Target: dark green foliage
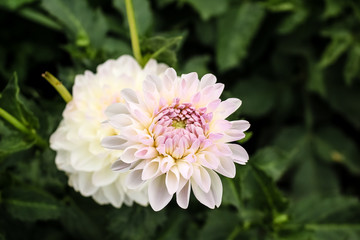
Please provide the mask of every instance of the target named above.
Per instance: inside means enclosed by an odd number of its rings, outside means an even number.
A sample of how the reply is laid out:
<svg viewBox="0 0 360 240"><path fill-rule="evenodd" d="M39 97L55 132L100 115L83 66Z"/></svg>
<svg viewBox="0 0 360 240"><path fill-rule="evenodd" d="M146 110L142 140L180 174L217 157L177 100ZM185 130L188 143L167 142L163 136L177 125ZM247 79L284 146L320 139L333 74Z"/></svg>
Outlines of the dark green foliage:
<svg viewBox="0 0 360 240"><path fill-rule="evenodd" d="M95 71L97 65L108 59L131 53L131 44L124 1L76 0L0 0L0 108L14 116L28 131L21 131L0 116L0 239L160 239L165 240L190 239L303 240L358 240L360 235L360 154L360 2L355 0L342 1L338 0L253 0L243 1L221 0L133 0L144 63L152 57L177 69L178 73L197 72L200 77L209 72L215 74L219 82L225 83L225 91L221 98L237 97L243 101L243 106L229 119L247 119L252 124L245 141L240 141L251 157L246 166L237 165L237 175L232 179L222 177L223 199L220 209L210 210L203 206L192 196L187 210L180 209L173 200L163 211L155 212L149 207L137 206L116 208L96 204L93 200L82 196L67 185L67 176L56 168L54 152L49 149L46 142L58 125L65 103L40 75L47 69L58 77L69 90L72 86L76 75L88 70Z"/></svg>

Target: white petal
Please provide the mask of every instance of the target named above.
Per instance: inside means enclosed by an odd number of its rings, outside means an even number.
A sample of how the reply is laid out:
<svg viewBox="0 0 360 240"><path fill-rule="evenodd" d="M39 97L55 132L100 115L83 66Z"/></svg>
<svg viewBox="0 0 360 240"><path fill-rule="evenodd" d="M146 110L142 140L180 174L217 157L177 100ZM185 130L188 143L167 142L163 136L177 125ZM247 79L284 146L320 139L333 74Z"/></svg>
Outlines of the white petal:
<svg viewBox="0 0 360 240"><path fill-rule="evenodd" d="M187 182L181 190L177 192L176 197L177 202L180 207L184 209L186 209L187 208L189 203L190 195L191 186L190 181L187 181Z"/></svg>
<svg viewBox="0 0 360 240"><path fill-rule="evenodd" d="M113 127L117 129L120 129L128 127L132 125L133 123L133 119L127 114L118 114L111 116L108 121L109 124Z"/></svg>
<svg viewBox="0 0 360 240"><path fill-rule="evenodd" d="M110 166L105 166L104 168L98 171L95 171L92 176L92 182L95 186L99 187L108 185L113 182L115 181L119 174L120 173L112 172Z"/></svg>
<svg viewBox="0 0 360 240"><path fill-rule="evenodd" d="M217 119L224 119L226 118L234 112L241 106L241 102L239 99L235 98L230 98L220 103L218 107L215 112L215 115Z"/></svg>
<svg viewBox="0 0 360 240"><path fill-rule="evenodd" d="M220 160L220 163L217 169L215 169L216 171L225 176L231 178L235 177L236 173L236 168L233 159L224 157L223 156Z"/></svg>
<svg viewBox="0 0 360 240"><path fill-rule="evenodd" d="M102 139L101 144L104 148L114 149L123 150L126 145L128 141L125 139L117 135L115 136L109 136Z"/></svg>
<svg viewBox="0 0 360 240"><path fill-rule="evenodd" d="M135 155L135 154L138 150L138 148L131 147L127 147L129 148L126 148L120 157L120 158L123 162L131 164L132 163L137 161L138 159Z"/></svg>
<svg viewBox="0 0 360 240"><path fill-rule="evenodd" d="M134 170L130 172L127 176L125 181L126 186L130 189L135 189L141 186L144 182L141 178L142 173L142 169L138 170Z"/></svg>
<svg viewBox="0 0 360 240"><path fill-rule="evenodd" d="M183 178L188 179L192 176L193 172L193 168L192 164L189 163L185 161L178 161L177 165L179 170L179 171L183 177Z"/></svg>
<svg viewBox="0 0 360 240"><path fill-rule="evenodd" d="M99 204L101 205L106 204L110 203L109 202L108 198L105 195L103 191L103 188L100 188L96 193L92 195L93 199Z"/></svg>
<svg viewBox="0 0 360 240"><path fill-rule="evenodd" d="M235 121L231 121L232 127L231 125L231 129L236 129L240 131L244 131L243 132L249 129L250 125L250 123L248 121L244 120L239 120Z"/></svg>
<svg viewBox="0 0 360 240"><path fill-rule="evenodd" d="M127 114L129 113L125 104L121 103L114 103L112 104L106 108L105 113L108 118L109 118L115 115L120 114Z"/></svg>
<svg viewBox="0 0 360 240"><path fill-rule="evenodd" d="M191 179L196 182L196 184L203 190L201 191L207 192L210 190L211 182L210 176L209 175L205 168L199 166L193 168L193 174Z"/></svg>
<svg viewBox="0 0 360 240"><path fill-rule="evenodd" d="M83 149L79 149L78 151L73 151L71 155L70 156L70 161L74 169L80 171L84 171L88 172L92 171L96 171L100 170L103 166L104 162L103 163L103 159L99 158L96 156L91 155Z"/></svg>
<svg viewBox="0 0 360 240"><path fill-rule="evenodd" d="M207 86L208 86L212 85L216 83L216 77L212 74L207 74L205 75L201 78L200 87L202 89L206 87Z"/></svg>
<svg viewBox="0 0 360 240"><path fill-rule="evenodd" d="M239 164L245 165L249 158L249 156L245 149L241 146L237 144L227 144L231 150L233 154L232 155L234 162L238 163Z"/></svg>
<svg viewBox="0 0 360 240"><path fill-rule="evenodd" d="M163 174L158 177L150 182L149 185L148 192L149 198L149 202L154 211L159 211L165 207L170 201L173 195L169 194L165 185L165 174Z"/></svg>
<svg viewBox="0 0 360 240"><path fill-rule="evenodd" d="M79 190L83 196L90 196L96 192L98 188L92 183L91 178L91 173L81 173L79 174L78 175L78 184Z"/></svg>
<svg viewBox="0 0 360 240"><path fill-rule="evenodd" d="M124 172L130 169L131 164L130 163L126 163L121 160L118 160L114 162L111 166L111 170L120 173Z"/></svg>
<svg viewBox="0 0 360 240"><path fill-rule="evenodd" d="M177 192L179 186L180 176L178 169L175 167L174 166L171 170L166 173L166 177L165 181L168 192L172 195L176 192Z"/></svg>
<svg viewBox="0 0 360 240"><path fill-rule="evenodd" d="M112 205L118 208L121 207L122 204L124 199L124 194L123 192L119 192L116 187L115 184L110 185L105 187L103 187L103 191L105 196L109 201Z"/></svg>
<svg viewBox="0 0 360 240"><path fill-rule="evenodd" d="M160 168L159 161L158 159L153 159L155 160L152 160L145 165L143 169L142 176L141 175L142 180L146 180L151 179L155 177L159 174L160 170L158 169Z"/></svg>
<svg viewBox="0 0 360 240"><path fill-rule="evenodd" d="M136 92L132 89L127 88L122 90L121 91L121 95L125 100L128 104L129 103L139 104L139 100Z"/></svg>
<svg viewBox="0 0 360 240"><path fill-rule="evenodd" d="M216 207L215 206L219 207L221 203L222 195L222 186L221 181L218 175L211 170L208 171L208 172L211 178L211 187L209 192L204 192L197 184L192 181L192 187L195 197L203 204L212 209Z"/></svg>

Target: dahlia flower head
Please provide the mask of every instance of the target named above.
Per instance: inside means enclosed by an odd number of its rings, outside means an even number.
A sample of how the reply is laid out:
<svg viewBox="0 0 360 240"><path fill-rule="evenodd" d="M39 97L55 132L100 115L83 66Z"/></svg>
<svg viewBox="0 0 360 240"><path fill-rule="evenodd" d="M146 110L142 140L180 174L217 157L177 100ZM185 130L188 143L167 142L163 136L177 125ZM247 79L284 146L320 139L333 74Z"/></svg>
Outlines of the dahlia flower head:
<svg viewBox="0 0 360 240"><path fill-rule="evenodd" d="M236 173L235 163L244 165L248 160L248 155L244 148L238 144L230 143L245 138L244 132L251 126L246 120L229 121L225 119L240 107L241 101L235 97L223 101L219 98L224 88L224 84L216 83L216 77L211 74L205 74L199 81L197 73L190 73L178 77L174 69L168 68L163 75L155 74L149 74L142 83L142 89L128 88L123 90L119 93L123 101L110 105L105 112L108 118L107 123L116 129L113 136L106 136L102 141L102 145L107 148L122 151L117 161L112 164L112 169L117 172L128 172L124 184L130 189L138 189L146 185L150 205L156 211L163 209L171 200L175 193L177 204L182 208L188 208L191 189L196 198L203 204L212 209L220 206L222 198L222 185L219 174L232 178Z"/></svg>
<svg viewBox="0 0 360 240"><path fill-rule="evenodd" d="M143 69L139 65L133 57L124 55L116 60L109 60L98 66L96 74L86 70L85 75L80 75L76 76L73 88L73 99L67 104L63 114L63 119L57 129L50 138L50 147L57 152L55 161L58 169L63 170L68 176L68 182L75 190L80 192L83 196L91 196L98 204L111 204L115 207L119 207L124 203L130 206L134 201L142 205L148 205L147 189L145 185L137 189L129 189L125 183L125 179L128 173L124 172L115 172L111 171L111 166L121 155L123 151L115 151L106 149L101 146L101 139L107 136L111 136L119 132L108 124L103 123L107 118L104 113L105 109L113 103L123 101L122 97L120 93L123 88L141 89L143 79L149 74L160 77L167 68L166 64L159 64L154 60L150 60Z"/></svg>

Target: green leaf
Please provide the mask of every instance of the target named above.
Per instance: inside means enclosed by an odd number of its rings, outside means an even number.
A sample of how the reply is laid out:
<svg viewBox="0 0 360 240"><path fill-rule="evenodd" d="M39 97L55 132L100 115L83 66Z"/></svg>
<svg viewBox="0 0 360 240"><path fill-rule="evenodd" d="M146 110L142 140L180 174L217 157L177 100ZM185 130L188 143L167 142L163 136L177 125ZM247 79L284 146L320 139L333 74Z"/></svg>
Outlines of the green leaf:
<svg viewBox="0 0 360 240"><path fill-rule="evenodd" d="M288 157L288 156L285 152L278 149L274 147L268 147L257 151L255 155L256 156L253 156L251 160L256 166L262 170L269 176L276 181L279 180L282 175L286 172L293 162L292 163L292 158Z"/></svg>
<svg viewBox="0 0 360 240"><path fill-rule="evenodd" d="M14 74L12 79L9 82L3 91L0 95L0 107L9 113L24 125L31 129L37 129L39 126L38 120L30 110L26 108L26 107L21 99L20 94L20 90L18 84L18 79L16 74Z"/></svg>
<svg viewBox="0 0 360 240"><path fill-rule="evenodd" d="M240 187L237 185L239 185L239 181L241 181L241 178L237 176L233 179L228 178L224 178L222 179L223 189L223 193L222 204L235 206L237 208L240 210L240 199L239 195Z"/></svg>
<svg viewBox="0 0 360 240"><path fill-rule="evenodd" d="M357 129L360 130L360 104L354 104L360 102L360 97L359 90L360 92L360 87L355 85L351 87L344 86L343 84L335 83L331 83L327 86L328 90L328 95L327 100L330 105L334 110L340 114L346 119L347 119L350 124Z"/></svg>
<svg viewBox="0 0 360 240"><path fill-rule="evenodd" d="M15 10L23 6L24 5L37 1L38 0L3 0L1 1L0 2L0 7L4 7L9 9L11 10Z"/></svg>
<svg viewBox="0 0 360 240"><path fill-rule="evenodd" d="M342 12L344 7L345 7L346 3L345 1L329 0L325 0L325 9L322 17L325 19L327 19L332 18L337 16Z"/></svg>
<svg viewBox="0 0 360 240"><path fill-rule="evenodd" d="M360 162L358 158L359 154L360 154L356 145L354 141L353 141L347 136L334 126L330 126L326 127L322 127L316 135L315 140L315 147L319 156L324 160L330 162L334 162L345 165L349 171L355 174L360 174Z"/></svg>
<svg viewBox="0 0 360 240"><path fill-rule="evenodd" d="M3 200L6 206L7 211L15 218L24 221L32 221L43 220L56 219L60 217L61 211L61 206L57 203L56 199L47 193L39 189L27 188L11 188L8 192L4 193Z"/></svg>
<svg viewBox="0 0 360 240"><path fill-rule="evenodd" d="M104 238L99 230L100 226L100 219L97 224L90 219L86 212L79 208L79 207L71 198L67 197L63 204L63 208L61 214L60 222L62 223L64 229L75 239L88 239L93 240L100 239ZM92 208L88 206L89 211ZM104 217L106 216L101 216Z"/></svg>
<svg viewBox="0 0 360 240"><path fill-rule="evenodd" d="M2 157L7 156L13 153L28 149L34 145L36 139L32 139L19 132L17 129L13 129L9 124L5 124L0 118L0 130L1 134L0 141L0 160L1 158Z"/></svg>
<svg viewBox="0 0 360 240"><path fill-rule="evenodd" d="M18 11L19 14L24 17L30 20L42 25L58 31L62 30L62 26L53 20L51 18L40 12L30 8L23 8Z"/></svg>
<svg viewBox="0 0 360 240"><path fill-rule="evenodd" d="M210 61L210 56L208 55L205 55L201 56L197 56L190 58L192 59L187 60L181 72L187 74L185 73L195 72L198 74L199 78L208 73L209 73L209 70L207 66Z"/></svg>
<svg viewBox="0 0 360 240"><path fill-rule="evenodd" d="M251 206L259 211L265 212L269 212L275 215L282 212L286 209L288 205L288 201L282 194L275 184L272 178L269 177L264 171L260 169L254 164L250 167L249 171L244 180L244 186L242 190L242 196L246 202L246 200L250 201Z"/></svg>
<svg viewBox="0 0 360 240"><path fill-rule="evenodd" d="M311 225L306 228L313 230L315 232L314 236L316 240L337 240L341 239L352 240L358 240L358 239L360 235L360 224L324 224L320 225Z"/></svg>
<svg viewBox="0 0 360 240"><path fill-rule="evenodd" d="M227 238L231 233L236 226L240 223L239 219L237 216L236 212L231 211L224 209L217 209L215 210L209 211L208 214L207 220L203 228L200 230L199 234L200 235L196 238L200 240L223 239L227 239Z"/></svg>
<svg viewBox="0 0 360 240"><path fill-rule="evenodd" d="M340 31L342 32L326 33L324 34L330 34L331 38L331 42L328 45L323 53L320 61L319 64L320 67L323 68L327 67L335 62L349 47L353 40L352 35L349 33L345 31Z"/></svg>
<svg viewBox="0 0 360 240"><path fill-rule="evenodd" d="M276 104L277 90L276 86L270 82L260 78L255 77L248 80L242 80L237 83L234 88L231 89L233 97L241 98L243 104L240 109L241 113L247 116L260 117L265 115L270 112L275 105Z"/></svg>
<svg viewBox="0 0 360 240"><path fill-rule="evenodd" d="M205 21L214 16L218 16L225 12L228 8L229 2L228 0L217 1L219 0L184 0L184 2L186 2L190 4L193 8L197 10L203 20Z"/></svg>
<svg viewBox="0 0 360 240"><path fill-rule="evenodd" d="M159 212L155 212L149 207L146 208L138 206L134 206L130 207L124 207L118 210L114 211L110 216L110 223L107 230L111 233L110 238L131 239L133 240L138 239L151 239L155 235L157 228L163 225L167 219L164 210ZM128 226L125 231L120 226L124 226ZM141 231L139 231L139 226L141 226Z"/></svg>
<svg viewBox="0 0 360 240"><path fill-rule="evenodd" d="M144 58L145 62L152 58L157 60L159 62L165 63L169 65L170 66L174 66L177 62L176 52L180 45L182 40L182 36L177 37L167 38L159 36L149 38L142 41L141 48L143 49L141 49L144 54Z"/></svg>
<svg viewBox="0 0 360 240"><path fill-rule="evenodd" d="M103 43L104 38L107 31L107 24L105 18L100 9L96 11L90 8L87 1L83 0L71 1L73 0L43 0L42 3L43 8L47 11L59 21L65 28L68 32L68 35L71 40L75 42L77 46L82 47L86 47L90 45L97 47L100 47Z"/></svg>
<svg viewBox="0 0 360 240"><path fill-rule="evenodd" d="M234 67L240 64L242 60L246 58L248 54L248 49L253 39L256 34L265 15L265 10L261 4L256 2L244 2L239 7L230 9L227 13L218 20L217 29L216 59L216 60L219 71L225 71Z"/></svg>
<svg viewBox="0 0 360 240"><path fill-rule="evenodd" d="M104 44L102 47L103 51L107 54L107 57L108 59L113 58L117 58L122 55L128 54L132 54L132 51L130 46L129 43L126 42L119 39L109 37L104 39Z"/></svg>
<svg viewBox="0 0 360 240"><path fill-rule="evenodd" d="M292 186L294 197L303 197L311 195L316 193L326 195L331 195L338 194L340 190L340 186L339 181L333 169L327 164L319 163L313 158L312 153L309 146L307 146L301 150L305 152L304 157L301 162L299 162L293 177L294 177Z"/></svg>
<svg viewBox="0 0 360 240"><path fill-rule="evenodd" d="M330 197L323 198L318 195L314 195L307 197L303 197L289 208L289 214L291 215L293 223L304 223L308 224L317 223L335 223L341 220L346 221L346 219L339 219L339 215L341 216L345 216L345 212L353 213L354 207L360 207L359 202L357 198L353 197L338 196Z"/></svg>
<svg viewBox="0 0 360 240"><path fill-rule="evenodd" d="M132 0L134 11L135 20L138 33L141 36L145 35L153 24L153 15L150 4L148 0ZM128 23L126 11L125 2L124 0L113 0L113 3L114 7L122 13L124 21L124 25L127 29L129 28Z"/></svg>
<svg viewBox="0 0 360 240"><path fill-rule="evenodd" d="M352 84L354 79L356 78L360 78L360 44L354 44L350 49L348 52L347 56L346 65L345 63L344 73L345 81L347 85L351 85Z"/></svg>
<svg viewBox="0 0 360 240"><path fill-rule="evenodd" d="M284 19L278 27L277 31L281 34L288 34L295 30L298 26L304 23L309 15L308 10L306 7L302 5L301 1L297 1L296 7L294 7L294 11L286 17Z"/></svg>

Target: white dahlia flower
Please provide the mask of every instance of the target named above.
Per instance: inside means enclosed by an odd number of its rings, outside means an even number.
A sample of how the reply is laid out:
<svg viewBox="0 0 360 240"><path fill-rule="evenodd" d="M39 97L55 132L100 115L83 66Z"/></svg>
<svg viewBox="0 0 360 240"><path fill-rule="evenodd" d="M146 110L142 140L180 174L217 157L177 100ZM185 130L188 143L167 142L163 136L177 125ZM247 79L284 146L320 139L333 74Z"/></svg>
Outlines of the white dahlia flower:
<svg viewBox="0 0 360 240"><path fill-rule="evenodd" d="M111 204L116 207L120 207L124 203L130 206L134 201L142 205L148 205L148 200L147 193L145 188L135 189L128 189L124 182L127 173L111 172L111 166L117 158L121 155L122 151L111 151L100 146L102 138L120 133L108 124L103 123L106 118L104 112L107 107L113 103L124 101L120 95L121 90L125 88L136 89L141 88L143 80L148 74L152 74L156 76L160 75L166 70L167 66L163 64L159 64L154 60L150 60L143 70L131 56L122 56L116 60L109 60L98 66L96 75L87 70L84 75L80 75L76 76L73 88L73 99L67 104L63 114L63 118L57 130L53 134L50 139L50 147L57 152L56 159L56 164L59 169L65 171L69 178L69 185L85 196L92 196L94 200L100 204Z"/></svg>
<svg viewBox="0 0 360 240"><path fill-rule="evenodd" d="M195 72L178 77L174 69L168 68L163 76L149 75L143 83L142 90L125 89L120 92L125 102L112 104L106 111L109 124L119 131L117 135L105 137L102 142L103 146L110 149L123 150L118 161L112 165L112 170L120 172L130 172L126 179L126 185L130 188L136 188L148 183L148 193L150 205L155 211L159 211L169 203L175 193L178 205L184 209L188 207L191 188L198 201L212 209L220 206L222 198L222 183L217 173L230 177L234 177L236 172L235 163L244 164L248 161L248 154L241 145L229 143L245 137L244 131L248 129L250 125L246 120L230 121L224 120L241 106L240 99L232 98L223 101L219 99L225 85L216 82L215 76L208 74L199 79Z"/></svg>

